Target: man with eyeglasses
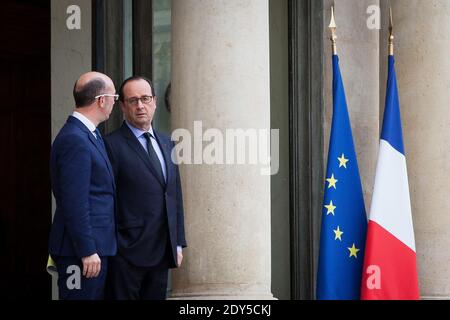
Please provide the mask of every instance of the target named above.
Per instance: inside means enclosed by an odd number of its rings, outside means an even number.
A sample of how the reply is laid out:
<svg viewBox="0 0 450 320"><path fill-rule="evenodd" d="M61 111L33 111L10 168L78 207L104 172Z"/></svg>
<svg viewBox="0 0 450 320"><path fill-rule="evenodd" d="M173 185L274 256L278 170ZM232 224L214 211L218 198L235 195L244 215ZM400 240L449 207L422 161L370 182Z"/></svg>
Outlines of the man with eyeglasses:
<svg viewBox="0 0 450 320"><path fill-rule="evenodd" d="M96 126L108 119L112 111L114 103L118 98L112 80L104 74L96 72L83 73L76 82L73 91L75 109L54 140L51 152L51 172L52 188L56 203L56 208L51 229L49 243L49 253L57 265L59 298L63 300L75 300L84 299L95 300L104 298L104 288L108 263L108 256L116 255L117 243L115 220L115 183L112 169L103 140Z"/></svg>
<svg viewBox="0 0 450 320"><path fill-rule="evenodd" d="M162 300L166 298L168 275L168 269L180 266L182 259L182 248L186 247L182 193L178 166L170 160L173 143L169 137L158 132L152 126L152 120L156 110L156 97L151 81L143 77L132 77L124 81L119 91L120 103L125 120L121 127L106 138L106 144L115 175L117 191L118 251L116 256L111 258L108 272L107 291L111 299L125 299Z"/></svg>

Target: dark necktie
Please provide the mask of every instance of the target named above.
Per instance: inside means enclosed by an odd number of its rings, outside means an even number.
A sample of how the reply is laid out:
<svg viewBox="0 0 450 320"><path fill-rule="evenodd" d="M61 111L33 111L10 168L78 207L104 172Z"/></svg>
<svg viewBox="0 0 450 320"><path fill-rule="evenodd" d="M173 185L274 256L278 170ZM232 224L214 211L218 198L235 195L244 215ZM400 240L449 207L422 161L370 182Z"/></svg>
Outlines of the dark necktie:
<svg viewBox="0 0 450 320"><path fill-rule="evenodd" d="M162 182L166 182L165 181L161 165L161 163L152 145L151 139L152 135L148 132L144 133L144 135L147 142L147 149L150 160L157 173L159 177L158 177Z"/></svg>
<svg viewBox="0 0 450 320"><path fill-rule="evenodd" d="M103 149L105 152L106 150L105 145L99 130L98 129L97 127L94 132L95 132L97 140Z"/></svg>

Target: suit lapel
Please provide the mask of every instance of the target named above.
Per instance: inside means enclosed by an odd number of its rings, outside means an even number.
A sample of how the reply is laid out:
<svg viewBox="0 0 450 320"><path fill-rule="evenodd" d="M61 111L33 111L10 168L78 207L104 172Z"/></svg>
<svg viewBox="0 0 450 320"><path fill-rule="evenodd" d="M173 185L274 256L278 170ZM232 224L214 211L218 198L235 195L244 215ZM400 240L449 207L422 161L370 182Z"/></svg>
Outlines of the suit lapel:
<svg viewBox="0 0 450 320"><path fill-rule="evenodd" d="M137 154L150 170L152 173L157 179L161 185L161 186L165 188L165 182L161 181L157 172L153 165L151 164L149 156L137 138L133 133L128 127L128 125L124 122L121 129L124 136L127 140L127 142L132 150Z"/></svg>

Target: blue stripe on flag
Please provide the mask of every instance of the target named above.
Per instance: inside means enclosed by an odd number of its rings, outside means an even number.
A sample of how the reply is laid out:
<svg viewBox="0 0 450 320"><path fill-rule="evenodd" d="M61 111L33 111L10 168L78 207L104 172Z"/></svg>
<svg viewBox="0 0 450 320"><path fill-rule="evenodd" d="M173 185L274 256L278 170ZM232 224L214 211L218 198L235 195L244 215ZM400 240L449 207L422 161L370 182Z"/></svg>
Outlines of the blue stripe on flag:
<svg viewBox="0 0 450 320"><path fill-rule="evenodd" d="M398 90L396 76L395 65L395 61L394 56L389 56L388 82L387 87L386 98L382 131L381 135L381 139L387 141L391 146L404 155L405 154L402 133L401 117L400 113L399 104Z"/></svg>

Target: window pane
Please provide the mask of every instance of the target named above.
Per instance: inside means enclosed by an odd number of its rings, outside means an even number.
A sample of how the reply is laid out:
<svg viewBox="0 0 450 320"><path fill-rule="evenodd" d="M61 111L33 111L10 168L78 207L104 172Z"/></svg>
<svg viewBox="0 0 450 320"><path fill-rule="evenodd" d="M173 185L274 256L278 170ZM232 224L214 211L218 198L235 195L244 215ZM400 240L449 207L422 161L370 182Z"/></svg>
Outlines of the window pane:
<svg viewBox="0 0 450 320"><path fill-rule="evenodd" d="M158 99L157 104L158 108L154 120L154 124L157 129L166 133L170 133L170 116L166 99L166 94L170 83L171 61L171 0L153 0L153 70L153 82Z"/></svg>

